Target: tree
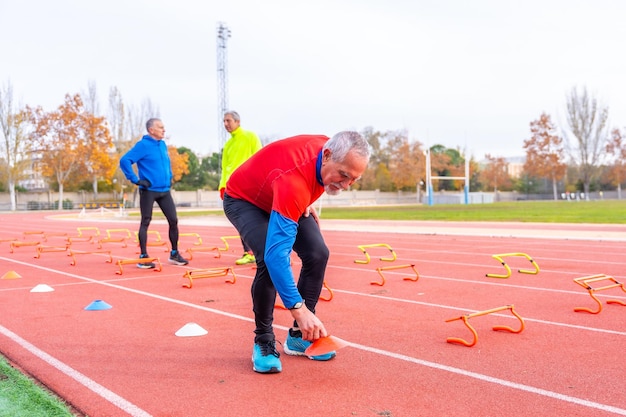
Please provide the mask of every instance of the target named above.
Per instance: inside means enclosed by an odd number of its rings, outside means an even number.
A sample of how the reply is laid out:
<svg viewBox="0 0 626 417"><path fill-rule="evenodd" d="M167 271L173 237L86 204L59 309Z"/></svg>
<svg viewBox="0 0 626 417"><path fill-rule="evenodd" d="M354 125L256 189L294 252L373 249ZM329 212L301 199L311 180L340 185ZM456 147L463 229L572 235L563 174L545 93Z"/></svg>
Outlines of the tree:
<svg viewBox="0 0 626 417"><path fill-rule="evenodd" d="M40 107L33 109L29 108L30 118L34 124L33 142L39 158L39 166L43 175L55 181L59 188L59 201L58 208L62 209L63 192L65 183L77 172L90 166L98 166L97 156L101 155L93 150L101 145L106 148L110 147L111 140L107 126L103 117L97 117L85 110L83 102L79 94L72 96L66 94L64 103L56 111L44 112Z"/></svg>
<svg viewBox="0 0 626 417"><path fill-rule="evenodd" d="M17 181L22 178L24 174L30 165L31 149L31 144L28 139L27 128L28 123L26 110L15 108L13 102L13 89L11 83L7 81L7 84L0 89L0 129L2 132L2 136L0 144L0 158L4 159L3 169L3 175L6 179L10 194L11 210L15 211L17 206L15 188Z"/></svg>
<svg viewBox="0 0 626 417"><path fill-rule="evenodd" d="M491 188L495 194L499 189L503 189L511 187L511 180L507 170L508 168L508 164L504 157L492 157L489 153L484 156L488 161L487 165L481 172L482 181L486 186Z"/></svg>
<svg viewBox="0 0 626 417"><path fill-rule="evenodd" d="M407 136L405 137L393 156L390 163L390 170L391 180L397 190L415 190L419 185L420 180L424 179L425 165L425 158L421 142L416 142L410 143Z"/></svg>
<svg viewBox="0 0 626 417"><path fill-rule="evenodd" d="M99 103L96 85L92 80L88 85L88 90L81 95L85 111L94 116L86 120L87 126L86 136L87 142L88 162L73 174L77 175L81 178L91 178L94 199L97 199L98 191L98 179L103 179L110 184L113 175L117 167L118 158L114 157L114 148L109 128L107 134L98 136L98 124L104 120L94 117L99 115Z"/></svg>
<svg viewBox="0 0 626 417"><path fill-rule="evenodd" d="M173 181L176 182L180 180L184 175L189 173L188 162L189 158L189 154L184 152L180 152L175 146L169 145L167 149L170 160L171 167L173 176Z"/></svg>
<svg viewBox="0 0 626 417"><path fill-rule="evenodd" d="M558 200L557 186L557 182L564 177L566 170L566 165L563 161L563 139L556 134L556 128L552 122L549 115L542 113L539 119L530 123L531 138L524 141L524 148L526 151L526 160L524 166L524 170L527 175L531 177L548 178L552 181L553 195L554 200Z"/></svg>
<svg viewBox="0 0 626 417"><path fill-rule="evenodd" d="M615 128L611 133L611 137L606 146L606 152L614 158L613 163L609 171L609 177L613 185L617 186L618 195L618 199L621 199L621 184L626 178L626 142L620 130Z"/></svg>
<svg viewBox="0 0 626 417"><path fill-rule="evenodd" d="M580 178L582 182L586 198L589 199L590 184L598 175L607 138L607 131L608 108L604 107L599 108L597 100L589 95L585 87L580 94L574 87L567 98L567 119L570 130L576 141L575 146L570 149L570 155L577 164ZM568 137L568 145L572 145Z"/></svg>
<svg viewBox="0 0 626 417"><path fill-rule="evenodd" d="M178 153L187 155L188 159L187 161L188 173L184 174L180 180L176 185L177 190L185 191L201 189L206 185L209 173L201 169L200 162L191 149L184 147L178 147Z"/></svg>

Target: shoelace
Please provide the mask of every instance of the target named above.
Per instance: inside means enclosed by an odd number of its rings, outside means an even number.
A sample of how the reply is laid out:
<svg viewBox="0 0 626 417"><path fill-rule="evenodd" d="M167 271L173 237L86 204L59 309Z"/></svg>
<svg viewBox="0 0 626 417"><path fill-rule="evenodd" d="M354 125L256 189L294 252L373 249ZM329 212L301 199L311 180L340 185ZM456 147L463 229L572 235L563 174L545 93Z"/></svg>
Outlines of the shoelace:
<svg viewBox="0 0 626 417"><path fill-rule="evenodd" d="M263 356L273 355L274 356L279 358L280 354L277 350L275 345L275 341L269 341L271 342L259 343L259 345L260 349Z"/></svg>

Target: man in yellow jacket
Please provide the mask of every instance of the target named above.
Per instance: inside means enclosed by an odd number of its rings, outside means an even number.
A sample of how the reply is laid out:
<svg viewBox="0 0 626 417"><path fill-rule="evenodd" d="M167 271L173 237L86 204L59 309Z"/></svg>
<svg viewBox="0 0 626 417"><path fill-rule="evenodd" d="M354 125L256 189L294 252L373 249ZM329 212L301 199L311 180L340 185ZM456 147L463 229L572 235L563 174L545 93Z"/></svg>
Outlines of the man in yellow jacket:
<svg viewBox="0 0 626 417"><path fill-rule="evenodd" d="M223 199L226 184L232 173L252 155L261 149L262 145L258 137L254 132L245 130L240 127L240 115L235 111L227 111L224 115L224 128L231 134L231 138L227 141L224 147L222 157L222 166L220 183L218 188L220 192L220 197ZM257 262L251 250L242 239L244 252L243 256L235 262L239 265Z"/></svg>

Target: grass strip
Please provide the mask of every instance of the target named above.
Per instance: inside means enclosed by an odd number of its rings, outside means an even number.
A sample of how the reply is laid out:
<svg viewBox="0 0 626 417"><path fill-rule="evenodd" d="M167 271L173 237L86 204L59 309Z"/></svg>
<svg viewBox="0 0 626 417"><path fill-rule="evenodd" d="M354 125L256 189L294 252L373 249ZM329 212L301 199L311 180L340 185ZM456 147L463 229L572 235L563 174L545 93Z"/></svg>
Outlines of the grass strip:
<svg viewBox="0 0 626 417"><path fill-rule="evenodd" d="M74 417L68 406L51 393L8 363L5 358L0 355L0 417Z"/></svg>

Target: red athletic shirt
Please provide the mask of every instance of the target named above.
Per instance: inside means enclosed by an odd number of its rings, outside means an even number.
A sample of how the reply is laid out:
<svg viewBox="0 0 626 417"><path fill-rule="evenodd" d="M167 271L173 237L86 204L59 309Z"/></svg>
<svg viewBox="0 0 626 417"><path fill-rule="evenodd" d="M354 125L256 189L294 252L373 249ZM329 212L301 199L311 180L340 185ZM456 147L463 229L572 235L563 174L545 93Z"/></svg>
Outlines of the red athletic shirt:
<svg viewBox="0 0 626 417"><path fill-rule="evenodd" d="M317 179L317 169L318 157L324 144L329 138L322 135L300 135L277 141L269 144L261 149L234 171L227 183L226 193L231 197L245 200L257 206L268 213L275 211L296 223L309 206L323 194L324 188Z"/></svg>

